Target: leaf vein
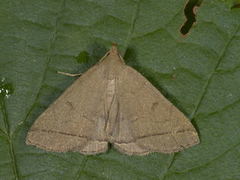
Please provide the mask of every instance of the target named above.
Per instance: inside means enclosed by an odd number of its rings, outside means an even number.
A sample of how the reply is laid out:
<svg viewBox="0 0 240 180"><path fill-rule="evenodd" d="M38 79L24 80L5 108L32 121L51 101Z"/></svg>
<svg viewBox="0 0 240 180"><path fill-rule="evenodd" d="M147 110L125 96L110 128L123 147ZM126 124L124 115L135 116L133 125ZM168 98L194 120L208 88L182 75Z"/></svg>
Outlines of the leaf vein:
<svg viewBox="0 0 240 180"><path fill-rule="evenodd" d="M16 180L18 180L20 176L19 175L18 169L17 167L16 158L12 142L11 138L12 138L10 134L10 129L8 117L4 98L0 103L1 103L0 105L1 111L3 115L4 124L7 132L3 134L6 134L7 138L8 146L11 159L12 167L14 175Z"/></svg>
<svg viewBox="0 0 240 180"><path fill-rule="evenodd" d="M88 156L85 156L78 171L77 174L76 180L80 180L81 176L83 175L85 170L84 170L86 166L88 160Z"/></svg>
<svg viewBox="0 0 240 180"><path fill-rule="evenodd" d="M21 124L25 125L26 121L32 112L36 105L37 100L39 99L41 90L42 90L48 69L49 66L52 58L52 56L51 52L57 36L58 26L61 16L62 15L58 15L65 9L65 1L67 0L63 0L62 3L61 9L60 10L57 14L57 16L55 22L54 30L50 39L50 41L48 49L47 62L44 71L42 75L42 79L41 80L39 89L36 95L35 99L26 116L22 122L24 122ZM14 133L16 132L15 130Z"/></svg>
<svg viewBox="0 0 240 180"><path fill-rule="evenodd" d="M193 112L191 116L190 116L192 120L198 110L207 92L207 90L217 70L219 66L222 61L225 54L229 46L233 40L235 36L239 30L240 28L240 24L236 29L236 30L226 44L225 48L222 51L221 55L220 55L214 68L212 73L209 76L204 86L203 91L200 96L199 99L196 104L196 107Z"/></svg>
<svg viewBox="0 0 240 180"><path fill-rule="evenodd" d="M220 158L226 154L240 145L240 142L236 144L231 147L219 155L207 162L201 165L194 167L190 169L185 170L185 171L177 172L173 172L170 174L178 173L176 174L181 174L189 172L200 168L203 167L207 166Z"/></svg>
<svg viewBox="0 0 240 180"><path fill-rule="evenodd" d="M132 37L135 27L136 21L138 17L140 9L140 6L141 0L138 0L136 4L136 9L133 16L132 15L132 20L127 36L124 47L125 47L125 52L122 54L125 54L127 47L127 46L129 43Z"/></svg>
<svg viewBox="0 0 240 180"><path fill-rule="evenodd" d="M222 61L223 58L228 48L235 36L238 32L240 28L240 24L236 29L232 36L228 41L226 44L225 48L223 49L221 54L218 59L216 64L212 72L209 76L205 84L202 92L199 98L199 99L196 104L195 108L190 116L191 121L193 121L193 119L197 112L206 94L207 90L214 75L217 70L217 69ZM162 179L163 180L169 175L168 172L170 168L171 168L175 160L178 153L174 153L174 154L165 173Z"/></svg>

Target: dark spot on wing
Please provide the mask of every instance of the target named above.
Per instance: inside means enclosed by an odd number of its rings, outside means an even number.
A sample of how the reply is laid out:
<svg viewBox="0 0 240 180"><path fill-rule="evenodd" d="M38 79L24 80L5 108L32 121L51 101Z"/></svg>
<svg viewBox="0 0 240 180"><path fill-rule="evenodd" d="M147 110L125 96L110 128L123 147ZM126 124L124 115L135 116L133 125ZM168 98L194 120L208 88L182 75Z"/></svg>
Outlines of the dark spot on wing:
<svg viewBox="0 0 240 180"><path fill-rule="evenodd" d="M71 108L69 109L74 109L74 107L72 103L73 102L67 101L66 100L66 104Z"/></svg>
<svg viewBox="0 0 240 180"><path fill-rule="evenodd" d="M158 102L154 102L151 107L151 110L154 111L155 111L155 110L159 104Z"/></svg>

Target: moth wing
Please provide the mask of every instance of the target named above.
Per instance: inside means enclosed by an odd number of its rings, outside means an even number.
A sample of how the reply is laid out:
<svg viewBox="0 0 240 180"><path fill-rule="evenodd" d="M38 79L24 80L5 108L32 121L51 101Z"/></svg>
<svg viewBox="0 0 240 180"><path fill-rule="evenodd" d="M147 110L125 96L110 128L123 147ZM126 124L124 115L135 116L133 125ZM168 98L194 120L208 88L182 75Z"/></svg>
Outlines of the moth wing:
<svg viewBox="0 0 240 180"><path fill-rule="evenodd" d="M195 129L189 120L170 102L146 79L139 73L135 70L128 66L125 69L118 78L117 91L118 100L120 105L119 109L120 115L119 114L118 136L116 136L114 146L121 152L128 154L134 154L143 155L152 152L156 152L169 153L176 152L199 143L198 135Z"/></svg>
<svg viewBox="0 0 240 180"><path fill-rule="evenodd" d="M25 143L30 144L49 151L63 152L70 151L78 151L84 154L94 154L107 151L108 144L105 140L104 127L105 120L104 119L104 106L103 101L105 90L104 68L99 64L97 64L80 77L47 109L38 118L34 123L29 131Z"/></svg>

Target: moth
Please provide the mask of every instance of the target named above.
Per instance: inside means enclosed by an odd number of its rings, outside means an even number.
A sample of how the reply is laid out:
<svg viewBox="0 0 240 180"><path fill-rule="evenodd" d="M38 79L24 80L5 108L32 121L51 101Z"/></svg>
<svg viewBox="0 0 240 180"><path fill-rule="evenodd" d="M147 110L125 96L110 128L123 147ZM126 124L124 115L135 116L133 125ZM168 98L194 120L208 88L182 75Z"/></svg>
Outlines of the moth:
<svg viewBox="0 0 240 180"><path fill-rule="evenodd" d="M120 152L130 155L145 155L153 152L170 153L177 152L199 143L199 137L194 127L182 112L181 112L158 91L148 80L135 70L126 64L114 44L103 58L95 65L78 78L66 91L39 116L30 129L27 135L26 143L48 151L59 152L76 151L85 154L94 154L107 152L109 142Z"/></svg>

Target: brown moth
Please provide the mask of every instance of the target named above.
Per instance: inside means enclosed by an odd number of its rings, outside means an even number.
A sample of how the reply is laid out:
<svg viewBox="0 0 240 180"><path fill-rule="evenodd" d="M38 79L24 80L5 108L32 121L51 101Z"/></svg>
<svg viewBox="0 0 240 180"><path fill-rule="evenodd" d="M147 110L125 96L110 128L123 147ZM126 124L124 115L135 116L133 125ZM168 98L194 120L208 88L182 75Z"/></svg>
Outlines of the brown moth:
<svg viewBox="0 0 240 180"><path fill-rule="evenodd" d="M107 151L108 147L108 143L112 143L117 150L128 155L145 155L154 152L170 153L177 152L199 143L198 134L188 119L170 102L145 78L135 70L125 64L115 45L112 47L100 61L81 76L47 109L37 119L29 131L26 139L26 143L50 151L58 152L77 151L83 154L95 154Z"/></svg>

